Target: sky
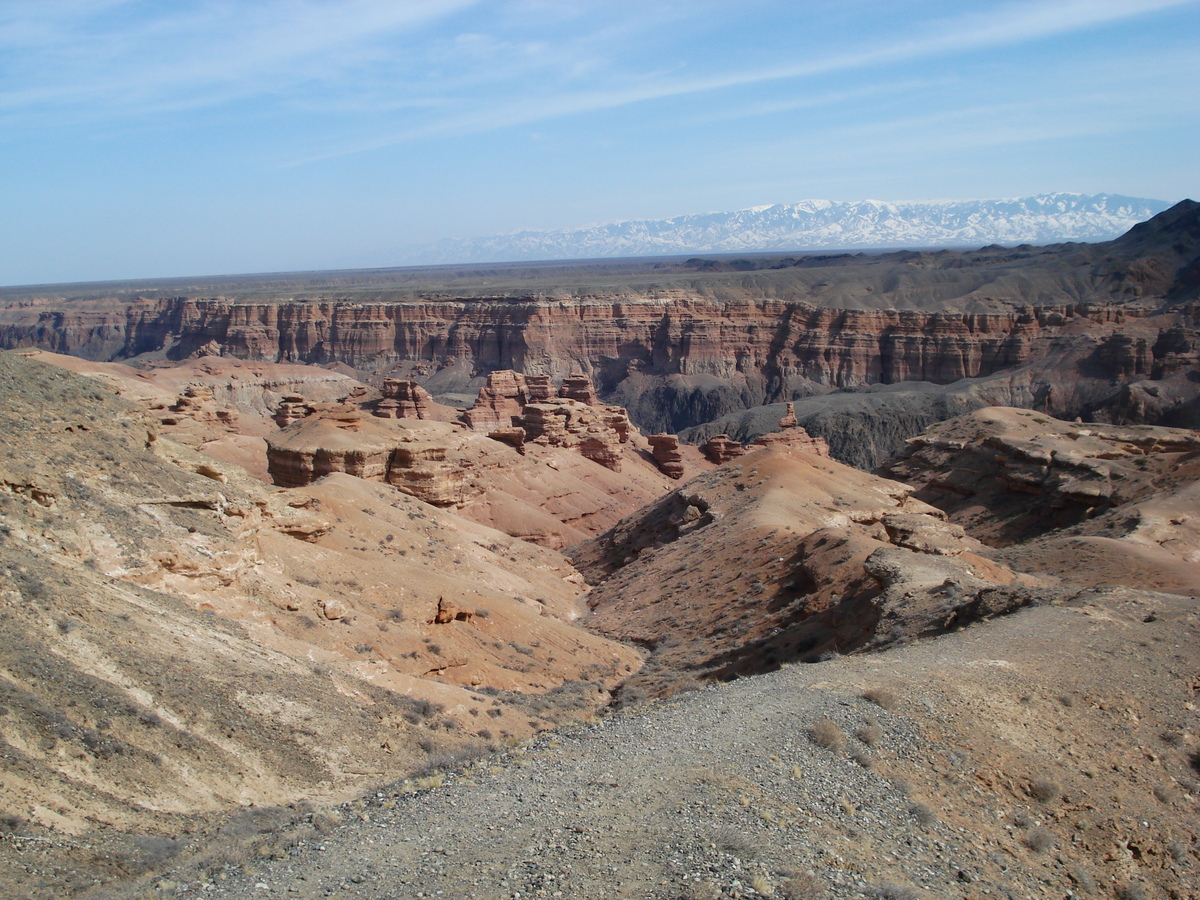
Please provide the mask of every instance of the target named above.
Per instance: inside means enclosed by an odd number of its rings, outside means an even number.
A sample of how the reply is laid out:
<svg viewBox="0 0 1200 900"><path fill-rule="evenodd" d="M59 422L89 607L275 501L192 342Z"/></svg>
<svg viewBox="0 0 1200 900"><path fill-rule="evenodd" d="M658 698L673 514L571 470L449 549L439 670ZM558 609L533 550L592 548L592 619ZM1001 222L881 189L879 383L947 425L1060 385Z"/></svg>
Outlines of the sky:
<svg viewBox="0 0 1200 900"><path fill-rule="evenodd" d="M1171 201L1200 194L1200 0L677 0L0 0L0 285L389 266L412 248L444 239L726 210L811 199L896 201L1016 197L1055 191L1120 194Z"/></svg>

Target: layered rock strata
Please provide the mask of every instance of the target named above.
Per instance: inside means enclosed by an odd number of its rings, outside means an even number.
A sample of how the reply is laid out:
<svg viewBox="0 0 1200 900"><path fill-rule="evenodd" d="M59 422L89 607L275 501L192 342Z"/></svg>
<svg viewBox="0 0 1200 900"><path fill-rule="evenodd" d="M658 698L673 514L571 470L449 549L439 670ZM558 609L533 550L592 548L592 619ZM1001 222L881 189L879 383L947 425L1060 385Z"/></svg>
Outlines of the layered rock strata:
<svg viewBox="0 0 1200 900"><path fill-rule="evenodd" d="M377 403L373 415L384 418L400 418L423 419L430 418L430 408L433 402L431 395L417 381L397 379L385 379L382 389L383 398Z"/></svg>
<svg viewBox="0 0 1200 900"><path fill-rule="evenodd" d="M715 464L719 465L744 455L746 449L738 442L733 440L726 434L717 434L705 442L701 449L706 458Z"/></svg>
<svg viewBox="0 0 1200 900"><path fill-rule="evenodd" d="M1174 475L1200 466L1200 434L1188 429L1064 422L1029 410L988 408L936 425L909 441L904 452L881 467L880 473L915 486L917 496L947 511L985 541L1003 545L1102 516L1155 493Z"/></svg>
<svg viewBox="0 0 1200 900"><path fill-rule="evenodd" d="M654 462L664 474L673 479L678 479L682 477L685 471L682 454L679 448L679 438L675 435L661 434L647 436Z"/></svg>
<svg viewBox="0 0 1200 900"><path fill-rule="evenodd" d="M464 421L471 430L485 434L496 429L513 427L522 415L524 408L529 401L525 376L512 370L503 370L490 373L485 384L471 408L464 413Z"/></svg>

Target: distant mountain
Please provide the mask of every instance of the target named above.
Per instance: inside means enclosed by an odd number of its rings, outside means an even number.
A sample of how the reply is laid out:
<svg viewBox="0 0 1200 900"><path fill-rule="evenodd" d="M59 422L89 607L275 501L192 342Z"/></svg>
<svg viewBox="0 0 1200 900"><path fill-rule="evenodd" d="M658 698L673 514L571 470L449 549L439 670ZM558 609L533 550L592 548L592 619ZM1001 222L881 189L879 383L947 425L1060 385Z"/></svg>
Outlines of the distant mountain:
<svg viewBox="0 0 1200 900"><path fill-rule="evenodd" d="M413 252L398 262L416 264L675 255L679 254L918 247L975 247L993 243L1012 244L1110 240L1170 206L1164 201L1107 194L1090 195L1055 193L1015 199L935 201L899 204L870 200L851 202L812 200L723 212L687 215L661 220L634 220L561 231L527 231L470 239L445 240Z"/></svg>

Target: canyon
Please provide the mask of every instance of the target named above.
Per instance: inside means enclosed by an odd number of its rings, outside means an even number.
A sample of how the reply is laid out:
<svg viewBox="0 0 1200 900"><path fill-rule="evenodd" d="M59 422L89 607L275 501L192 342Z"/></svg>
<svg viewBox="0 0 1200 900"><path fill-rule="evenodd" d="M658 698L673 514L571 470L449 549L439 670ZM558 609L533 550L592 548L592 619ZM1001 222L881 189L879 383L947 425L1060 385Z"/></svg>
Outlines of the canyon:
<svg viewBox="0 0 1200 900"><path fill-rule="evenodd" d="M453 292L404 286L389 272L304 286L287 278L163 296L145 288L1 291L0 417L9 451L0 464L0 889L15 897L392 896L399 890L510 898L517 892L609 897L616 878L637 896L763 898L810 890L836 897L901 896L901 881L936 896L1191 895L1200 858L1197 720L1200 410L1200 206L1185 202L1109 244L823 257L681 260L456 273Z"/></svg>
<svg viewBox="0 0 1200 900"><path fill-rule="evenodd" d="M338 300L336 291L254 290L255 296L162 296L162 288L121 298L9 292L0 313L0 346L32 346L97 360L182 359L203 355L350 368L361 377L411 378L453 405L476 392L489 372L507 369L560 380L576 371L591 376L604 400L624 406L642 430L674 432L755 406L909 381L946 386L968 379L1010 378L1006 397L995 387L986 402L1035 407L1057 416L1135 416L1162 425L1170 415L1189 415L1196 392L1175 376L1195 368L1200 348L1197 326L1200 205L1186 200L1108 244L949 251L644 263L614 270L562 267L513 274L507 292L488 294L492 272L454 281L460 292L400 290L385 280Z"/></svg>

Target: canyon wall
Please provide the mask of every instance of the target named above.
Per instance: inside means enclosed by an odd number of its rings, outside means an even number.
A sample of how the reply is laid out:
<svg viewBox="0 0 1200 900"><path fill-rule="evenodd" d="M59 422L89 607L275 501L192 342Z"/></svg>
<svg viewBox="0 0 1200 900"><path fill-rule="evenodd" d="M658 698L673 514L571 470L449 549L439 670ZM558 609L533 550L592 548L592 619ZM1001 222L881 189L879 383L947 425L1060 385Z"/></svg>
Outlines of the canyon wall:
<svg viewBox="0 0 1200 900"><path fill-rule="evenodd" d="M631 366L664 374L729 376L754 371L782 378L797 376L835 386L920 379L941 382L985 374L1024 361L1037 339L1052 335L1072 321L1119 322L1129 313L1113 305L1069 305L1012 310L995 314L831 309L784 301L719 302L700 299L551 301L509 299L395 303L309 302L246 303L211 299L178 298L135 303L112 309L31 311L0 326L0 340L9 348L34 344L77 356L127 358L149 353L179 360L208 349L240 359L306 363L340 362L365 371L406 362L444 363L469 359L478 374L504 368L562 378L573 370L622 376Z"/></svg>

